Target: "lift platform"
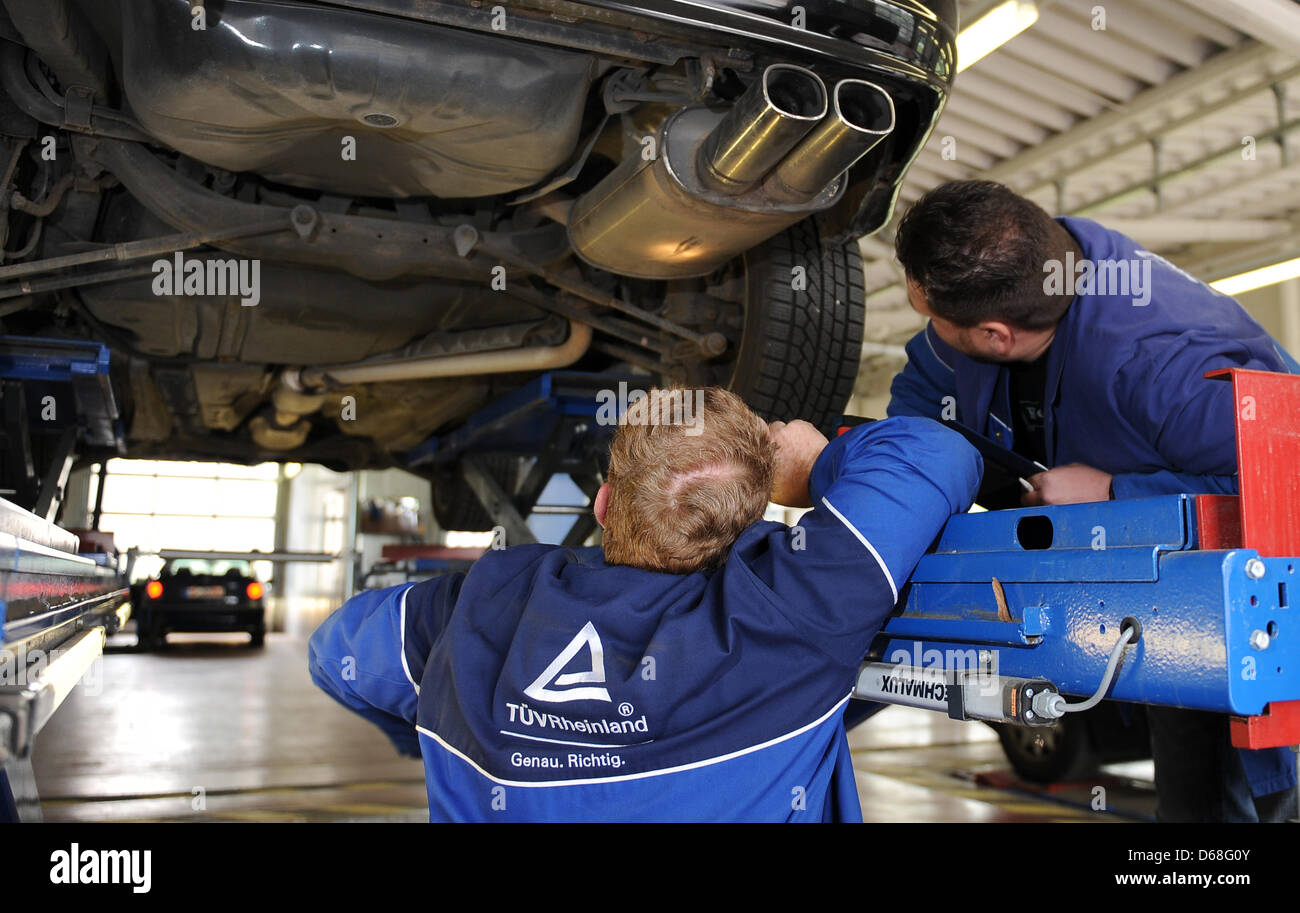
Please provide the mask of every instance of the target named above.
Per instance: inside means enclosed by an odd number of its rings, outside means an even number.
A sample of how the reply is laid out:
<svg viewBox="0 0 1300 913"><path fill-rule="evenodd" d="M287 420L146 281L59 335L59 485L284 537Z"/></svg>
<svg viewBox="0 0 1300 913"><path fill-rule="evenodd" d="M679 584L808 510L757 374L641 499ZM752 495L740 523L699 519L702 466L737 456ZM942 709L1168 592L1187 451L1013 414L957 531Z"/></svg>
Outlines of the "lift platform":
<svg viewBox="0 0 1300 913"><path fill-rule="evenodd" d="M583 372L549 372L473 414L463 426L450 434L432 437L412 450L408 457L408 467L415 470L437 465L454 466L509 545L533 543L538 540L526 521L530 516L571 515L577 518L562 540L565 546L581 545L597 528L590 505L607 469L608 443L632 391L649 386L650 378ZM532 457L532 463L512 490L505 490L485 466L484 458L494 456ZM567 475L589 500L587 505L537 503L548 483L559 474Z"/></svg>

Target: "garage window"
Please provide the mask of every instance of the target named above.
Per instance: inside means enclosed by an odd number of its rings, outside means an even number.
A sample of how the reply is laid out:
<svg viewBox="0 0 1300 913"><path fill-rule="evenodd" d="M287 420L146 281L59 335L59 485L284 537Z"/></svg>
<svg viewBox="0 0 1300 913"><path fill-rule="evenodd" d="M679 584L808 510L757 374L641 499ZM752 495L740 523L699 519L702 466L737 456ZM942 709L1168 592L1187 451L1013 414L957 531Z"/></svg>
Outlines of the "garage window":
<svg viewBox="0 0 1300 913"><path fill-rule="evenodd" d="M146 552L166 548L205 550L274 551L277 495L277 465L271 462L253 466L219 463L109 459L100 528L113 533L120 551L135 546ZM142 559L138 571L149 575L162 566L159 559ZM271 562L255 562L258 579L270 580ZM99 487L100 472L97 465L92 472L90 500L92 504Z"/></svg>

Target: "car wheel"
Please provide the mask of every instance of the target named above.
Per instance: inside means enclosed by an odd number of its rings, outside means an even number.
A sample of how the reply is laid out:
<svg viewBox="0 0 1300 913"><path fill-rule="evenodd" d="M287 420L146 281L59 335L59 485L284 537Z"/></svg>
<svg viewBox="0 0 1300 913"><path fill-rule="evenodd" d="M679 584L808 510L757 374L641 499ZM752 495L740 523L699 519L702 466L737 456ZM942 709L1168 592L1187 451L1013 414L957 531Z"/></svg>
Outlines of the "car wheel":
<svg viewBox="0 0 1300 913"><path fill-rule="evenodd" d="M431 482L432 505L436 522L443 530L474 531L491 531L496 524L483 508L469 485L465 482L458 464L436 469ZM480 457L481 463L506 492L513 493L519 479L521 460L518 456L497 454Z"/></svg>
<svg viewBox="0 0 1300 913"><path fill-rule="evenodd" d="M260 648L264 647L265 641L265 631L257 631L251 632L250 646L254 648Z"/></svg>
<svg viewBox="0 0 1300 913"><path fill-rule="evenodd" d="M1079 779L1093 773L1099 764L1082 720L1058 720L1049 727L1032 727L1002 724L995 726L1004 752L1015 772L1025 780L1042 784Z"/></svg>
<svg viewBox="0 0 1300 913"><path fill-rule="evenodd" d="M144 651L152 651L160 649L163 645L164 639L162 635L152 628L145 628L139 630L137 634L137 649Z"/></svg>
<svg viewBox="0 0 1300 913"><path fill-rule="evenodd" d="M766 420L803 418L827 433L851 396L859 368L865 316L864 274L856 240L840 247L821 244L815 220L807 218L744 255L744 320L739 349L728 386Z"/></svg>

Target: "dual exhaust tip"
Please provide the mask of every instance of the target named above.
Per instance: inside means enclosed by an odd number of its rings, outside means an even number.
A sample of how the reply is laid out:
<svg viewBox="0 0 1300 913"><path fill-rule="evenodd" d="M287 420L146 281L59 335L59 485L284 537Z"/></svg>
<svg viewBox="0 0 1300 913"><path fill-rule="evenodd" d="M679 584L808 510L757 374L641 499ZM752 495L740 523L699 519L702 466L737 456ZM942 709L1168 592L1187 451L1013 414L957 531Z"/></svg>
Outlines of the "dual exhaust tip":
<svg viewBox="0 0 1300 913"><path fill-rule="evenodd" d="M699 172L714 190L731 195L744 193L763 180L764 191L779 201L798 203L812 199L892 132L895 126L895 109L890 95L878 85L862 79L843 79L828 91L824 81L809 69L787 64L774 64L742 95L700 146Z"/></svg>

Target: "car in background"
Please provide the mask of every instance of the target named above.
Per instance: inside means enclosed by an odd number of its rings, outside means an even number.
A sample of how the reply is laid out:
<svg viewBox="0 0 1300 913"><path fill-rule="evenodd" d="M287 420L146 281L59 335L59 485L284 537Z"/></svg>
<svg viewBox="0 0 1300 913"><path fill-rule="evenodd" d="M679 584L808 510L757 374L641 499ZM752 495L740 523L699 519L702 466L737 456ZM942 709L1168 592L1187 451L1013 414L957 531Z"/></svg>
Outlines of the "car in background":
<svg viewBox="0 0 1300 913"><path fill-rule="evenodd" d="M133 585L132 592L139 648L156 649L164 643L166 634L174 632L249 632L252 647L263 647L265 634L264 584L258 580L249 562L240 560L187 559L171 559L157 576Z"/></svg>

